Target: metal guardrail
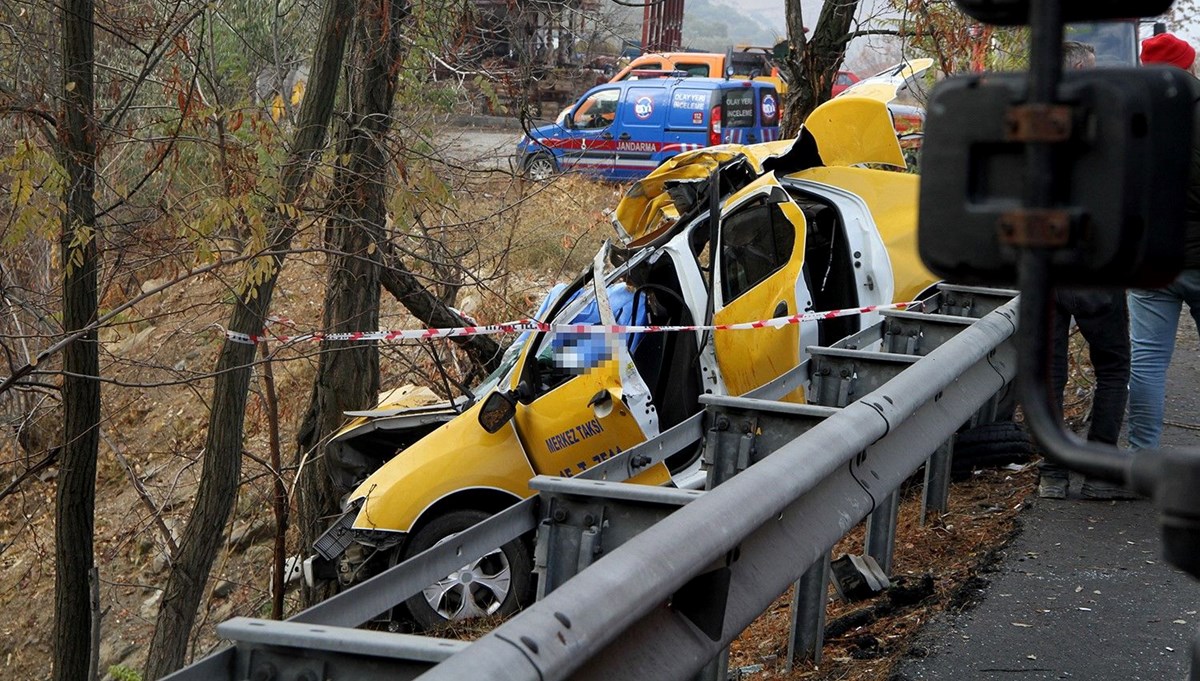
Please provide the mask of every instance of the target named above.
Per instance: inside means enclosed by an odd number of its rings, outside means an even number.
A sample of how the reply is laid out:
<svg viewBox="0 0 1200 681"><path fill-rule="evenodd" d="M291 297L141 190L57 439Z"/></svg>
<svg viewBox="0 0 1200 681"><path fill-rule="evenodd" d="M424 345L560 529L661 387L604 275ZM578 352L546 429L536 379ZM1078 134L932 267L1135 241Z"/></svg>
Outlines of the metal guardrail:
<svg viewBox="0 0 1200 681"><path fill-rule="evenodd" d="M796 580L792 654L819 656L829 549L863 518L870 517L866 550L882 565L890 562L899 484L927 461L924 507L945 509L950 457L947 442L960 425L984 413L1015 372L1016 303L1012 292L944 286L939 314L885 313L883 321L827 349L811 348L811 360L744 398L706 398L706 411L576 479L537 477L530 484L541 493L370 580L284 622L236 618L220 625L217 633L238 643L168 677L172 679L447 679L674 679L725 678L722 649ZM425 585L538 526L536 560L543 599L472 644L421 637L351 629L419 592ZM618 482L637 472L631 462L659 461L704 438L710 492L629 486ZM805 406L772 401L818 375ZM969 325L960 315L991 313Z"/></svg>

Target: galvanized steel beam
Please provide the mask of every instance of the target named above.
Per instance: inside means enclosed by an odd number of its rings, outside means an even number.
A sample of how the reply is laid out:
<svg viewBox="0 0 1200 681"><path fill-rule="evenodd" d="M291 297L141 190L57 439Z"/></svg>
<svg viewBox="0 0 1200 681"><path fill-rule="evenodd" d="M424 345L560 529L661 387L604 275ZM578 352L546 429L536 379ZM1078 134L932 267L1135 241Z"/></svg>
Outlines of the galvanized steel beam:
<svg viewBox="0 0 1200 681"><path fill-rule="evenodd" d="M958 334L962 330L975 322L973 318L942 314L905 312L905 311L883 311L884 338L883 349L887 352L924 356Z"/></svg>
<svg viewBox="0 0 1200 681"><path fill-rule="evenodd" d="M953 438L950 438L935 451L926 462L921 514L921 526L925 525L928 521L930 515L940 515L948 510L949 493L951 478L951 468L953 456Z"/></svg>
<svg viewBox="0 0 1200 681"><path fill-rule="evenodd" d="M223 678L276 680L293 679L311 679L315 681L404 681L415 678L436 664L469 646L468 642L376 631L246 618L234 618L217 626L219 636L240 641L234 673Z"/></svg>
<svg viewBox="0 0 1200 681"><path fill-rule="evenodd" d="M831 565L829 551L826 551L823 557L808 568L794 585L793 596L790 610L791 622L788 646L788 658L785 664L786 669L790 670L797 661L810 661L815 665L821 664Z"/></svg>
<svg viewBox="0 0 1200 681"><path fill-rule="evenodd" d="M966 286L945 283L941 283L937 285L940 293L939 313L966 317L981 318L1006 304L1017 296L1018 292L1014 290Z"/></svg>
<svg viewBox="0 0 1200 681"><path fill-rule="evenodd" d="M466 563L536 528L536 498L529 498L405 561L405 569L390 569L334 597L317 604L289 619L293 622L352 627L368 621L419 592L424 588L460 568Z"/></svg>
<svg viewBox="0 0 1200 681"><path fill-rule="evenodd" d="M675 512L669 519L638 535L539 602L423 676L428 681L482 678L521 680L586 679L686 679L702 667L830 546L897 486L980 405L1012 378L1017 363L1011 343L1005 343L1015 330L1015 301L960 334L885 387L848 406L778 452ZM727 598L720 634L715 637L673 605L673 597L695 580L709 577L700 573L722 557L726 564Z"/></svg>
<svg viewBox="0 0 1200 681"><path fill-rule="evenodd" d="M875 559L881 570L890 578L892 570L895 536L900 501L899 490L893 490L868 514L864 545L865 553Z"/></svg>

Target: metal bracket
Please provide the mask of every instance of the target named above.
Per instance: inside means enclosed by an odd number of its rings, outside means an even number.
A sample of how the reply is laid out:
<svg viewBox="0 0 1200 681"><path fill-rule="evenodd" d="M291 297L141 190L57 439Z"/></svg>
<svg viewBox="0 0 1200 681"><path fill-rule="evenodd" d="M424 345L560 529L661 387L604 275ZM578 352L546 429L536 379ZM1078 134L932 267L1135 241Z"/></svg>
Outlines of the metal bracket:
<svg viewBox="0 0 1200 681"><path fill-rule="evenodd" d="M1072 108L1065 105L1028 104L1009 107L1005 118L1006 137L1009 141L1028 143L1059 143L1068 141L1072 134Z"/></svg>
<svg viewBox="0 0 1200 681"><path fill-rule="evenodd" d="M599 559L648 527L660 521L676 509L703 495L700 491L542 476L531 479L530 487L539 491L545 515L539 528L535 550L535 564L539 574L538 595L539 600Z"/></svg>
<svg viewBox="0 0 1200 681"><path fill-rule="evenodd" d="M727 566L697 575L672 595L670 604L672 608L684 616L712 641L719 641L722 636L731 576L731 571Z"/></svg>
<svg viewBox="0 0 1200 681"><path fill-rule="evenodd" d="M1001 243L1010 246L1026 248L1055 248L1067 246L1070 238L1072 217L1070 212L1063 210L1046 209L1034 210L1011 210L999 218L999 236Z"/></svg>

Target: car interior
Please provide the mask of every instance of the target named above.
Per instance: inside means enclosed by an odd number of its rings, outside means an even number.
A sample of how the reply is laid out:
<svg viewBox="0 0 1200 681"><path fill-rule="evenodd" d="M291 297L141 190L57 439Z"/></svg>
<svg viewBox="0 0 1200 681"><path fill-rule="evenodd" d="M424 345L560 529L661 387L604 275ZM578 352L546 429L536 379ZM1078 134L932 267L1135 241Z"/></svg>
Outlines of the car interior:
<svg viewBox="0 0 1200 681"><path fill-rule="evenodd" d="M793 194L793 198L804 213L807 223L803 276L812 300L800 302L802 307L808 302L810 311L827 311L859 306L854 269L860 258L852 258L843 220L836 208L815 198ZM860 330L860 318L855 315L819 321L819 344L826 345Z"/></svg>

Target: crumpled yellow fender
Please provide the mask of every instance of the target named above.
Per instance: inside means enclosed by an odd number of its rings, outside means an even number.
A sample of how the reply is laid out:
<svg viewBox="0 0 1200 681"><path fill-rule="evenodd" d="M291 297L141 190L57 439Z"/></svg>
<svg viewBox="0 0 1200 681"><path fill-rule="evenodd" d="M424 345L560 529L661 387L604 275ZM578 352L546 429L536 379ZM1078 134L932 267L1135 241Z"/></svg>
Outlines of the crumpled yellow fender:
<svg viewBox="0 0 1200 681"><path fill-rule="evenodd" d="M528 481L535 475L511 422L495 434L488 434L478 423L478 413L482 406L481 402L406 448L387 462L350 494L350 501L366 498L352 527L356 529L408 532L424 510L440 499L454 492L482 488L503 491L522 499L532 495Z"/></svg>
<svg viewBox="0 0 1200 681"><path fill-rule="evenodd" d="M632 185L613 213L612 220L625 247L634 248L650 242L678 219L679 212L666 189L667 183L704 182L718 165L743 157L759 175L769 166L782 174L800 171L813 166L849 166L870 163L906 167L890 112L885 101L866 97L843 97L830 100L812 112L804 124L804 130L798 138L750 145L727 144L682 153L666 161L646 177ZM806 153L814 142L819 155L819 160ZM792 167L773 168L781 163Z"/></svg>

